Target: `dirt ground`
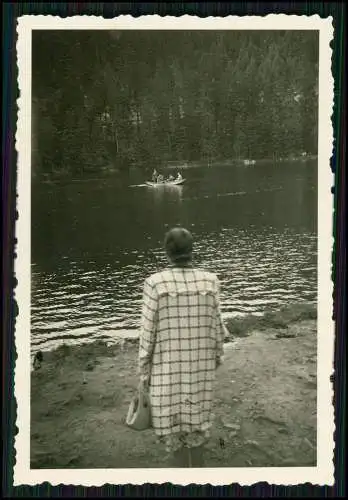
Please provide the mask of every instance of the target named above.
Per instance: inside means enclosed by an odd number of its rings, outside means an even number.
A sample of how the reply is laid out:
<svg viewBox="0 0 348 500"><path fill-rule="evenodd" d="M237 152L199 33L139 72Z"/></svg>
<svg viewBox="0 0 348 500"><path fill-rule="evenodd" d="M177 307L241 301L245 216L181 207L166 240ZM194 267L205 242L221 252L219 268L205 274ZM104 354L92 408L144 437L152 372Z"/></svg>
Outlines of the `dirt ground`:
<svg viewBox="0 0 348 500"><path fill-rule="evenodd" d="M312 319L294 321L286 327L253 330L225 345L225 359L217 374L215 400L215 420L205 458L205 467L225 467L316 466L316 321ZM108 346L98 343L77 347L62 347L50 353L45 353L42 368L32 373L31 392L31 468L143 468L168 467L165 452L157 442L152 430L137 432L126 427L124 421L130 402L138 383L136 372L137 344L127 342L122 346Z"/></svg>

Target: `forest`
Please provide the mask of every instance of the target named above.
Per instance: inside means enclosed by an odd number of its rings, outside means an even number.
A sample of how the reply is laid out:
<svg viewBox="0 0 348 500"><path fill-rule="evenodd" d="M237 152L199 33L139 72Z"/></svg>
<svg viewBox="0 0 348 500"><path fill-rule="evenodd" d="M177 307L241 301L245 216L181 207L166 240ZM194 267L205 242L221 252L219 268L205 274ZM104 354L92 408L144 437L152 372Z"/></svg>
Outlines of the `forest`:
<svg viewBox="0 0 348 500"><path fill-rule="evenodd" d="M299 155L303 152L313 155L317 154L318 104L318 63L319 39L316 31L177 31L38 30L33 32L32 47L32 171L34 175L72 175L78 177L88 173L109 170L126 170L135 164L145 169L175 161L216 161L242 159L276 159Z"/></svg>

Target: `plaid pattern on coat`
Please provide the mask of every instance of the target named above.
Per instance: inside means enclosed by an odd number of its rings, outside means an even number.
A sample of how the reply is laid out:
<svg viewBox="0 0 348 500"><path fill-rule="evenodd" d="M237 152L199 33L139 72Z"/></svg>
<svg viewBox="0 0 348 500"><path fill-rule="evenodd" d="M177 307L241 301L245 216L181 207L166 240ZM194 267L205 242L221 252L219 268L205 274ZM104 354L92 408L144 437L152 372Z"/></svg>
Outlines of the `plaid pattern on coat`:
<svg viewBox="0 0 348 500"><path fill-rule="evenodd" d="M141 380L149 380L152 412L152 424L157 436L166 436L179 432L205 431L211 426L212 416L212 403L216 368L221 361L225 331L221 316L219 302L219 281L215 274L190 267L174 267L154 274L146 279L144 284L142 318L139 352L139 365Z"/></svg>

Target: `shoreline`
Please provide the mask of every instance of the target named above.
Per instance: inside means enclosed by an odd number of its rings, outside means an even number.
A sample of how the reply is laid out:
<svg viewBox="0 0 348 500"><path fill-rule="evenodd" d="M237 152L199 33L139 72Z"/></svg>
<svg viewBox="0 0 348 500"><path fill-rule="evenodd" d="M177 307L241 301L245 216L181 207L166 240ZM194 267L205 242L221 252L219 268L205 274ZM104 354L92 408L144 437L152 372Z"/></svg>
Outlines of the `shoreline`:
<svg viewBox="0 0 348 500"><path fill-rule="evenodd" d="M209 160L207 159L184 161L164 161L162 166L160 160L158 168L165 170L186 170L204 167L213 168L228 166L238 167L242 166L247 167L253 166L254 167L267 163L281 164L286 163L290 163L298 161L303 163L317 160L318 156L314 154L309 154L305 156L299 154L286 157L277 157L249 159L238 158L224 159L213 158ZM55 172L40 174L35 173L33 179L41 182L45 184L53 184L61 182L94 182L112 176L121 176L135 170L146 170L146 166L139 164L134 165L130 165L126 171L121 168L106 167L95 171L90 171L91 178L86 179L75 177L68 173L59 171ZM94 177L99 171L103 172L101 176ZM247 163L253 161L256 163Z"/></svg>
<svg viewBox="0 0 348 500"><path fill-rule="evenodd" d="M304 302L305 303L293 303L275 310L269 309L261 314L248 313L248 314L225 318L224 322L230 335L225 338L225 343L233 342L235 338L247 336L251 334L254 329L261 331L267 330L270 327L285 331L292 322L300 320L311 319L316 319L317 315L316 310L316 304ZM38 344L37 348L33 349L31 355L35 355L35 353L40 351L44 356L59 349L63 349L66 347L79 349L96 344L104 344L109 348L121 346L127 343L132 344L138 344L139 338L139 329L123 331L126 335L118 334L120 335L111 336L107 339L96 339L89 341L77 342L78 338L74 337L74 343L64 342L49 349L41 348ZM135 332L131 335L130 336L130 332Z"/></svg>
<svg viewBox="0 0 348 500"><path fill-rule="evenodd" d="M250 319L238 327L234 318L233 335L225 345L224 364L217 370L214 406L215 419L206 452L206 467L247 467L314 466L316 462L316 361L317 327L315 307L302 304L300 308L288 307L262 318ZM140 433L125 427L125 417L138 383L137 368L137 338L123 343L110 345L99 341L79 346L62 346L44 353L41 368L31 373L31 468L126 468L167 467L164 449L157 443L152 429Z"/></svg>

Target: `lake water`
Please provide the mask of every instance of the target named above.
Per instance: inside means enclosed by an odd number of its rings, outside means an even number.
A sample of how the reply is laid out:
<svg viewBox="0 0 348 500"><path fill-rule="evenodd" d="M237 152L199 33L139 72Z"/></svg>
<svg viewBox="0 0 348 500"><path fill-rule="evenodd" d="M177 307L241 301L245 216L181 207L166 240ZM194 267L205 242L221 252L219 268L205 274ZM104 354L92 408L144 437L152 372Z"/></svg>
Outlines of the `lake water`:
<svg viewBox="0 0 348 500"><path fill-rule="evenodd" d="M146 276L167 264L162 245L165 230L179 223L192 231L195 241L195 264L217 273L221 283L221 299L223 316L232 316L250 313L257 314L294 302L316 302L317 289L317 162L292 162L279 164L261 164L248 167L229 166L199 167L182 170L186 183L181 187L169 188L129 187L144 182L144 176L136 171L121 177L117 175L91 180L45 184L32 181L32 275L31 334L32 350L53 348L63 342L76 343L136 335L139 323L143 281Z"/></svg>

